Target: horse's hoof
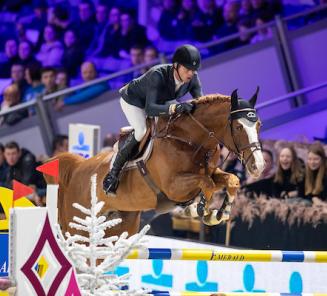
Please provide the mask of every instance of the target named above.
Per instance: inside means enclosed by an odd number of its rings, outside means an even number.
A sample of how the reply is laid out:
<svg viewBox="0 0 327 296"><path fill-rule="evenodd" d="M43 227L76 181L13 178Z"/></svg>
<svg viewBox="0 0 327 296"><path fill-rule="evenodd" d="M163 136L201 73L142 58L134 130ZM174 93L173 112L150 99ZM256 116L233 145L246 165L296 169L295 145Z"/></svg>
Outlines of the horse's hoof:
<svg viewBox="0 0 327 296"><path fill-rule="evenodd" d="M184 211L185 215L189 217L195 218L198 217L197 206L198 205L192 204L188 206L187 206Z"/></svg>

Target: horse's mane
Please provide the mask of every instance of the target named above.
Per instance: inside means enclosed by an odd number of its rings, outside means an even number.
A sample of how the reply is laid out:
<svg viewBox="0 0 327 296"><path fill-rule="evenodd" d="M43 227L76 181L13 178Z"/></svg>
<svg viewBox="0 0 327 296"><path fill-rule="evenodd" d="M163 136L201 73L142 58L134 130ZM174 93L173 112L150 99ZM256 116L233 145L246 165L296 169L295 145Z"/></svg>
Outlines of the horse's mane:
<svg viewBox="0 0 327 296"><path fill-rule="evenodd" d="M196 105L216 103L225 103L230 102L230 96L225 95L221 94L208 94L210 95L206 95L202 96L199 98L192 100L192 104L193 103Z"/></svg>

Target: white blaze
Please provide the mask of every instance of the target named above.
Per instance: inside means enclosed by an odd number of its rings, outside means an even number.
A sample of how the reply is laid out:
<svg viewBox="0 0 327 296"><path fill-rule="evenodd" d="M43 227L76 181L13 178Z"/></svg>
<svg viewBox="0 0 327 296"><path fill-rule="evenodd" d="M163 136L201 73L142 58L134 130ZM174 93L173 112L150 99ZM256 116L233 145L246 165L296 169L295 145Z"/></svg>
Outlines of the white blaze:
<svg viewBox="0 0 327 296"><path fill-rule="evenodd" d="M254 122L250 121L245 118L241 118L237 120L241 123L248 136L249 142L250 144L255 142L259 142L258 137L258 135L256 127L256 122ZM254 150L253 154L258 172L259 176L261 174L264 169L265 164L262 152L261 150ZM252 152L255 148L256 147L251 147Z"/></svg>

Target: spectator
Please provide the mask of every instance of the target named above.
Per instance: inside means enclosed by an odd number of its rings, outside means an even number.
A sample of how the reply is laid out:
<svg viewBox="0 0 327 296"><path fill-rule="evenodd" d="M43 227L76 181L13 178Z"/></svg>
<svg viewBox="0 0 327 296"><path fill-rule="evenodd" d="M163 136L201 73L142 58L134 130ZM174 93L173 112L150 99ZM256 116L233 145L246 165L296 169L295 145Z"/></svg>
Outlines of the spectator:
<svg viewBox="0 0 327 296"><path fill-rule="evenodd" d="M216 36L218 39L223 38L229 35L234 34L238 32L237 23L239 19L239 3L235 1L231 1L233 2L228 2L224 5L223 10L224 24L218 28L216 32ZM216 53L231 49L237 46L238 41L239 40L235 39L221 44L215 47L214 47L213 51Z"/></svg>
<svg viewBox="0 0 327 296"><path fill-rule="evenodd" d="M19 63L16 63L12 65L11 70L11 75L12 83L16 83L18 85L21 96L22 97L24 97L25 93L29 87L29 86L26 80L25 81L24 72L25 70L23 65Z"/></svg>
<svg viewBox="0 0 327 296"><path fill-rule="evenodd" d="M79 19L74 23L73 24L73 28L77 33L77 35L80 41L80 45L83 51L86 51L89 47L93 39L93 37L95 33L95 25L96 27L92 2L86 0L82 0L79 4L78 6L79 14Z"/></svg>
<svg viewBox="0 0 327 296"><path fill-rule="evenodd" d="M253 24L255 23L256 19L262 16L263 15L265 15L265 19L268 21L272 20L274 16L277 12L273 10L273 7L265 0L251 0L252 12L250 16L251 19Z"/></svg>
<svg viewBox="0 0 327 296"><path fill-rule="evenodd" d="M241 0L241 6L240 11L239 13L242 20L244 20L249 21L251 17L252 9L251 0Z"/></svg>
<svg viewBox="0 0 327 296"><path fill-rule="evenodd" d="M81 64L83 62L84 56L83 52L81 48L76 34L74 30L69 30L65 32L64 37L64 42L65 48L63 56L62 61L63 66L66 68L70 77L75 77L78 75L78 71Z"/></svg>
<svg viewBox="0 0 327 296"><path fill-rule="evenodd" d="M80 103L88 101L95 98L101 94L109 89L107 82L102 82L85 88L78 91L74 94L62 100L60 104L57 106L58 110L62 109L64 105L71 105ZM84 82L89 82L97 78L97 71L95 65L91 62L86 61L88 62L84 62L81 66L81 74Z"/></svg>
<svg viewBox="0 0 327 296"><path fill-rule="evenodd" d="M131 67L136 67L134 66L142 65L144 62L144 51L143 47L136 45L135 45L131 47L130 52L130 62ZM140 69L138 70L137 70L132 73L132 77L131 78L127 80L131 80L138 77L144 73L142 70L144 69Z"/></svg>
<svg viewBox="0 0 327 296"><path fill-rule="evenodd" d="M99 40L103 33L107 25L108 21L108 8L105 4L101 3L99 3L96 7L96 18L95 31L93 39L91 44L88 50L88 54L90 55L98 48L98 44Z"/></svg>
<svg viewBox="0 0 327 296"><path fill-rule="evenodd" d="M303 175L303 169L295 151L292 146L287 146L281 150L279 154L278 161L277 170L273 179L272 186L272 197L282 198L303 197L304 190Z"/></svg>
<svg viewBox="0 0 327 296"><path fill-rule="evenodd" d="M4 155L4 147L2 143L0 143L0 185L2 188L5 184L8 169L8 165L5 160Z"/></svg>
<svg viewBox="0 0 327 296"><path fill-rule="evenodd" d="M52 143L52 157L54 157L61 153L66 152L68 152L68 136L66 135L56 135Z"/></svg>
<svg viewBox="0 0 327 296"><path fill-rule="evenodd" d="M143 73L144 73L152 67L150 66L153 66L153 61L157 59L158 59L159 55L158 49L153 46L147 46L144 51L144 63L147 64L152 64L147 67L143 70L142 69Z"/></svg>
<svg viewBox="0 0 327 296"><path fill-rule="evenodd" d="M323 147L318 141L309 147L308 156L306 164L305 179L305 197L309 199L315 198L319 198L326 201L327 199L327 160L325 152Z"/></svg>
<svg viewBox="0 0 327 296"><path fill-rule="evenodd" d="M7 110L12 107L17 105L21 102L20 97L21 99L20 91L18 85L14 83L6 87L4 91L3 97L3 101L1 104L1 111ZM28 116L28 113L26 109L16 111L3 115L0 119L0 125L13 125L17 123Z"/></svg>
<svg viewBox="0 0 327 296"><path fill-rule="evenodd" d="M46 67L41 70L41 81L44 86L43 94L45 95L53 93L57 91L58 90L58 86L56 84L56 71L54 68L50 67Z"/></svg>
<svg viewBox="0 0 327 296"><path fill-rule="evenodd" d="M33 13L32 17L27 19L25 18L20 21L24 24L27 29L31 29L36 31L34 32L43 32L44 29L47 24L47 7L48 9L47 1L39 0L34 0L33 3ZM39 36L37 36L36 40L37 40Z"/></svg>
<svg viewBox="0 0 327 296"><path fill-rule="evenodd" d="M223 23L222 11L216 7L214 0L198 0L199 11L196 13L195 18L192 24L194 36L194 41L205 42L212 40L214 35L217 30Z"/></svg>
<svg viewBox="0 0 327 296"><path fill-rule="evenodd" d="M97 49L96 51L95 49L94 55L97 55L102 57L111 56L115 58L119 58L119 48L120 30L121 26L120 25L120 19L121 13L119 8L117 7L112 7L109 14L109 20L108 24L105 28L102 35L101 36L99 42L100 43Z"/></svg>
<svg viewBox="0 0 327 296"><path fill-rule="evenodd" d="M30 86L26 91L22 101L25 102L35 99L40 95L42 95L44 91L44 87L42 83L41 82L41 71L39 63L32 63L27 66L25 70L25 78L27 82L28 82ZM35 109L34 107L30 107L28 111L30 116L35 114Z"/></svg>
<svg viewBox="0 0 327 296"><path fill-rule="evenodd" d="M177 0L164 0L163 3L163 8L158 24L158 30L160 35L164 40L173 41L177 40L181 40L183 37L179 35L178 20L178 7L176 1Z"/></svg>
<svg viewBox="0 0 327 296"><path fill-rule="evenodd" d="M25 66L29 64L37 62L33 56L33 48L32 44L28 41L23 41L19 43L18 53L20 61L21 64Z"/></svg>
<svg viewBox="0 0 327 296"><path fill-rule="evenodd" d="M181 7L177 17L178 24L177 27L179 31L179 37L180 35L183 40L192 40L193 36L192 23L195 17L198 8L195 0L183 0L181 4Z"/></svg>
<svg viewBox="0 0 327 296"><path fill-rule="evenodd" d="M65 6L61 5L56 5L48 10L48 24L54 26L59 38L57 39L62 39L64 33L68 28L70 24L70 16L69 11Z"/></svg>
<svg viewBox="0 0 327 296"><path fill-rule="evenodd" d="M255 43L268 39L272 38L272 31L270 27L264 27L266 28L262 28L258 29L257 34L251 39L251 43ZM255 22L257 28L258 27L263 26L267 21L268 23L268 17L264 15L263 15L259 17L258 17Z"/></svg>
<svg viewBox="0 0 327 296"><path fill-rule="evenodd" d="M26 149L22 148L15 142L10 142L5 145L4 153L5 159L8 165L8 169L5 183L5 187L12 188L12 183L13 179L23 183L28 186L38 187L42 180L40 180L40 175L36 174L36 170L35 169L37 165L35 157L31 152ZM39 200L39 196L35 196L35 201Z"/></svg>
<svg viewBox="0 0 327 296"><path fill-rule="evenodd" d="M248 33L247 30L249 30L251 28L251 24L249 20L245 19L241 19L238 24L238 31L240 35L237 46L241 46L246 45L250 43L252 38L251 33Z"/></svg>
<svg viewBox="0 0 327 296"><path fill-rule="evenodd" d="M13 39L10 39L6 41L5 45L5 49L6 61L1 63L0 66L0 78L9 78L10 76L12 65L17 63L19 61L18 54L17 42Z"/></svg>
<svg viewBox="0 0 327 296"><path fill-rule="evenodd" d="M45 26L44 34L44 38L45 42L43 43L39 52L36 57L41 62L44 67L51 66L55 67L60 66L61 66L61 62L64 50L63 47L62 43L58 40L57 33L54 26L50 25Z"/></svg>
<svg viewBox="0 0 327 296"><path fill-rule="evenodd" d="M58 88L58 90L64 89L69 87L70 83L69 75L65 69L61 69L57 71L56 78L56 84Z"/></svg>
<svg viewBox="0 0 327 296"><path fill-rule="evenodd" d="M145 28L143 26L136 24L133 18L130 13L124 12L121 16L121 28L120 33L121 37L119 39L119 49L120 49L119 53L119 57L128 59L130 50L133 45L139 45L145 47L148 43Z"/></svg>

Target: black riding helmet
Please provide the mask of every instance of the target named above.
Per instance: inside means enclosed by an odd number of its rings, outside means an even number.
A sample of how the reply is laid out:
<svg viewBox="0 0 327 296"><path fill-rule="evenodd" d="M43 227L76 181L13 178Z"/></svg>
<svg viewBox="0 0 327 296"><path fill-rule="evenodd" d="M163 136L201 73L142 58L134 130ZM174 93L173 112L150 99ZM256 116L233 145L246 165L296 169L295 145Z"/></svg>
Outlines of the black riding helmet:
<svg viewBox="0 0 327 296"><path fill-rule="evenodd" d="M173 63L181 64L182 65L188 69L195 71L196 71L200 68L201 64L201 57L200 53L198 49L192 45L190 45L186 44L179 47L175 50L173 57Z"/></svg>

